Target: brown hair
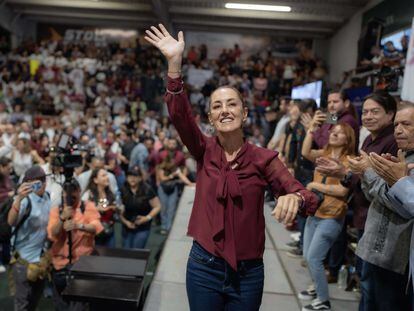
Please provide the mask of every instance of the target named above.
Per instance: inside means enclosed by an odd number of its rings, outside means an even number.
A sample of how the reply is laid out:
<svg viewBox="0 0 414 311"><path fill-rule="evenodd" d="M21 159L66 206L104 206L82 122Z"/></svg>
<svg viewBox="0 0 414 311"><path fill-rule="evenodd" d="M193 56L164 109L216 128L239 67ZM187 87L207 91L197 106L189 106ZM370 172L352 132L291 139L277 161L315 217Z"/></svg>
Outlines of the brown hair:
<svg viewBox="0 0 414 311"><path fill-rule="evenodd" d="M345 123L339 123L333 127L340 126L343 131L344 131L347 138L347 144L345 148L343 149L342 154L341 156L352 155L354 155L356 148L356 142L355 133L352 127L349 125ZM328 143L324 148L326 154L328 154L331 152L332 148Z"/></svg>

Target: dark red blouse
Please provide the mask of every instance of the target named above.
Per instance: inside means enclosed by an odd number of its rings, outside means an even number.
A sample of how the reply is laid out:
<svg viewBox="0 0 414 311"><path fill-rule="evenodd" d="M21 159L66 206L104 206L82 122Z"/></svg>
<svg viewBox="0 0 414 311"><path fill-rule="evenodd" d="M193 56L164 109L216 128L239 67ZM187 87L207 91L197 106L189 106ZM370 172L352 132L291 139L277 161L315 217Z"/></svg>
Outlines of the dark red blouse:
<svg viewBox="0 0 414 311"><path fill-rule="evenodd" d="M232 163L227 162L224 152L217 137L207 137L203 135L193 118L190 104L186 93L172 94L167 92L165 96L171 120L178 132L183 142L197 162L197 177L195 198L188 229L188 233L209 252L226 260L233 269L237 271L237 261L242 260L262 258L264 250L265 234L265 225L263 209L265 187L270 185L275 195L300 192L305 200L301 213L313 215L317 208L318 198L311 192L306 190L289 172L279 159L277 153L245 142L235 159ZM182 80L169 78L167 87L170 92L179 92L183 86ZM231 168L237 163L236 169Z"/></svg>

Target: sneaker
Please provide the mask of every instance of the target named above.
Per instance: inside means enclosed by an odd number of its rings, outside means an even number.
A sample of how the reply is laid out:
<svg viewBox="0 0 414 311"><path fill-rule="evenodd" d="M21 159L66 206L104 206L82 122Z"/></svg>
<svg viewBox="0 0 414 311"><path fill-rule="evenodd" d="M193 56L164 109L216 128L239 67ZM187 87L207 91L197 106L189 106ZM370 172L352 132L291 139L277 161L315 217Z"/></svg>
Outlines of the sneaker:
<svg viewBox="0 0 414 311"><path fill-rule="evenodd" d="M285 246L291 249L295 249L299 247L299 241L292 241L287 243L286 242Z"/></svg>
<svg viewBox="0 0 414 311"><path fill-rule="evenodd" d="M2 273L6 272L6 269L4 265L0 265L0 273Z"/></svg>
<svg viewBox="0 0 414 311"><path fill-rule="evenodd" d="M310 285L306 290L302 291L298 294L298 298L302 300L312 300L316 299L317 296L316 291L314 285Z"/></svg>
<svg viewBox="0 0 414 311"><path fill-rule="evenodd" d="M301 258L303 255L303 251L298 248L297 248L295 249L294 249L287 251L287 256L294 258Z"/></svg>
<svg viewBox="0 0 414 311"><path fill-rule="evenodd" d="M293 233L290 235L291 239L295 241L299 241L300 239L301 232L300 234L300 232L297 232Z"/></svg>
<svg viewBox="0 0 414 311"><path fill-rule="evenodd" d="M302 308L302 311L312 311L319 310L330 311L331 309L330 301L326 301L322 302L318 299L317 298L313 300L311 304L307 305Z"/></svg>

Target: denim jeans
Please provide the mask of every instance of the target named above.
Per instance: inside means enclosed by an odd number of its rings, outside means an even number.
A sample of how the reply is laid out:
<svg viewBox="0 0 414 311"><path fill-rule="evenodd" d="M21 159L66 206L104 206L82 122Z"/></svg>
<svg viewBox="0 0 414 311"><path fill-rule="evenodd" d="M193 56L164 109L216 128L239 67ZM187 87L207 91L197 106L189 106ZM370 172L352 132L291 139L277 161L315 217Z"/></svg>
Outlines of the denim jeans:
<svg viewBox="0 0 414 311"><path fill-rule="evenodd" d="M307 261L311 276L315 286L317 296L321 301L325 301L329 300L328 285L323 262L326 257L329 250L342 230L344 219L324 219L316 217L308 217L305 228L304 243L304 257Z"/></svg>
<svg viewBox="0 0 414 311"><path fill-rule="evenodd" d="M406 292L408 281L408 271L403 275L391 271L365 261L364 260L362 265L361 286L361 300L359 310L364 311L370 311L407 310L412 310L412 290L407 290L407 294Z"/></svg>
<svg viewBox="0 0 414 311"><path fill-rule="evenodd" d="M161 204L161 229L169 231L172 225L177 205L178 197L178 187L175 187L174 191L172 193L168 194L165 193L161 186L158 186L158 194Z"/></svg>
<svg viewBox="0 0 414 311"><path fill-rule="evenodd" d="M122 233L123 241L123 248L138 248L140 249L145 248L150 232L150 230L132 231L128 231L124 229L123 229Z"/></svg>
<svg viewBox="0 0 414 311"><path fill-rule="evenodd" d="M204 249L196 242L194 242L189 257L187 265L186 281L187 293L191 311L254 311L259 310L261 304L264 284L264 268L262 259L248 260L238 262L238 271L234 271L224 260L211 254Z"/></svg>

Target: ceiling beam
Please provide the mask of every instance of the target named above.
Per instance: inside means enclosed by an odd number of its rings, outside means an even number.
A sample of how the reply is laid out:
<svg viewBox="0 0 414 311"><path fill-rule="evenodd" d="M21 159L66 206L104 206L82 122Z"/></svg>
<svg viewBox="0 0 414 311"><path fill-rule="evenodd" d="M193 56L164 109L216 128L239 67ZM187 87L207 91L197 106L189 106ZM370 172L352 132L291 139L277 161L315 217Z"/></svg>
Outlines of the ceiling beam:
<svg viewBox="0 0 414 311"><path fill-rule="evenodd" d="M263 31L270 30L274 30L278 31L281 30L292 31L311 32L326 33L328 34L334 32L334 29L326 27L309 27L297 25L287 25L267 24L259 23L255 24L251 23L233 22L229 22L213 20L209 21L205 20L187 19L180 19L176 18L178 19L173 19L174 24L181 25L185 24L188 25L215 26L235 28L263 29Z"/></svg>
<svg viewBox="0 0 414 311"><path fill-rule="evenodd" d="M322 15L310 14L298 13L288 12L290 13L271 12L263 11L263 12L243 10L233 10L222 8L202 8L186 7L174 5L170 7L170 13L185 15L190 15L194 16L198 15L207 16L215 16L237 18L247 18L279 20L292 21L302 21L325 22L340 24L344 21L344 17Z"/></svg>
<svg viewBox="0 0 414 311"><path fill-rule="evenodd" d="M135 22L152 22L154 19L150 16L126 15L112 14L106 13L99 13L95 14L91 13L75 12L55 10L47 10L47 11L39 9L24 9L17 11L21 14L28 16L34 15L39 16L49 16L60 17L75 18L96 19L116 21L121 20Z"/></svg>
<svg viewBox="0 0 414 311"><path fill-rule="evenodd" d="M153 12L158 18L160 23L161 23L167 28L169 32L175 34L175 30L170 18L167 6L166 5L165 1L159 0L151 0L151 3L153 8Z"/></svg>
<svg viewBox="0 0 414 311"><path fill-rule="evenodd" d="M225 33L240 34L266 36L282 38L301 38L305 39L306 38L313 39L318 38L322 39L327 37L327 34L315 33L309 33L290 31L269 31L264 34L263 30L257 29L235 28L230 28L232 27L225 28L218 26L211 26L205 27L207 26L187 25L182 25L182 31L191 31L212 32Z"/></svg>
<svg viewBox="0 0 414 311"><path fill-rule="evenodd" d="M147 28L149 23L138 23L135 21L124 21L120 20L115 22L114 24L114 20L101 19L103 20L96 19L74 18L64 17L46 16L42 15L42 16L31 15L26 17L26 19L31 21L40 22L51 24L58 24L80 26L108 27L115 28L126 29L130 30L135 29L133 30Z"/></svg>
<svg viewBox="0 0 414 311"><path fill-rule="evenodd" d="M116 11L131 11L135 12L144 11L151 11L151 5L142 3L128 3L104 1L100 1L74 0L67 1L55 0L57 1L49 0L8 0L7 3L12 6L17 5L25 6L48 7L62 8L79 9L107 10Z"/></svg>

